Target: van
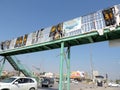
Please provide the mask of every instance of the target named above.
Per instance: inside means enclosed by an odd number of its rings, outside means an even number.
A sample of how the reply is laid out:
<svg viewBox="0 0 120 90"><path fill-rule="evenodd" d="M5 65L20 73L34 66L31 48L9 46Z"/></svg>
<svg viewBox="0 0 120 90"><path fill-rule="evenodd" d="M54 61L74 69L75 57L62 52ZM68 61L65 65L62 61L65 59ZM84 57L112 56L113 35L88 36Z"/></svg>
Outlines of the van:
<svg viewBox="0 0 120 90"><path fill-rule="evenodd" d="M52 78L44 77L42 81L42 88L43 86L52 87L54 84L54 78Z"/></svg>

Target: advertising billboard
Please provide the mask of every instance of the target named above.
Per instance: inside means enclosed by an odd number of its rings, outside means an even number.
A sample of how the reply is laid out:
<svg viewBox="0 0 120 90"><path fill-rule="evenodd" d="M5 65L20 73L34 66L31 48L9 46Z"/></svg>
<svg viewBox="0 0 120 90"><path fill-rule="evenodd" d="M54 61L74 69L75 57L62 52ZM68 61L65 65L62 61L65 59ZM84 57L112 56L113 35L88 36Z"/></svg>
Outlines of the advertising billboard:
<svg viewBox="0 0 120 90"><path fill-rule="evenodd" d="M63 35L63 25L64 24L60 23L59 24L52 26L50 31L49 36L50 38L51 36L52 40L60 39Z"/></svg>
<svg viewBox="0 0 120 90"><path fill-rule="evenodd" d="M17 38L13 39L12 39L10 43L9 49L14 49L14 47L16 43Z"/></svg>
<svg viewBox="0 0 120 90"><path fill-rule="evenodd" d="M16 39L16 42L14 48L21 47L21 46L25 46L26 44L28 35L26 34L23 36L21 36Z"/></svg>
<svg viewBox="0 0 120 90"><path fill-rule="evenodd" d="M81 34L82 33L81 26L81 17L77 18L75 18L75 19L64 22L63 23L63 30L65 35L64 36L66 37L73 36L77 34Z"/></svg>
<svg viewBox="0 0 120 90"><path fill-rule="evenodd" d="M5 41L0 43L0 46L1 50L5 50L9 49L10 44L11 40L7 40Z"/></svg>
<svg viewBox="0 0 120 90"><path fill-rule="evenodd" d="M82 24L81 28L84 33L88 33L91 32L96 31L100 34L98 35L103 35L103 28L105 28L105 24L102 12L102 10L96 12L82 17Z"/></svg>
<svg viewBox="0 0 120 90"><path fill-rule="evenodd" d="M114 25L116 23L113 11L114 11L114 7L108 9L106 9L102 11L104 18L106 26Z"/></svg>

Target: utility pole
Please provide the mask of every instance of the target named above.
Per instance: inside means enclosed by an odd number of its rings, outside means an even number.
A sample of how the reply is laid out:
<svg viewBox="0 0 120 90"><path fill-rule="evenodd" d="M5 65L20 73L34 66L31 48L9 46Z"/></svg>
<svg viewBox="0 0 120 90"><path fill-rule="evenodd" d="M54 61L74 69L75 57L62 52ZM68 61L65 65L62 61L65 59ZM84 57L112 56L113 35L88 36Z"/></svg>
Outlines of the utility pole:
<svg viewBox="0 0 120 90"><path fill-rule="evenodd" d="M90 50L90 62L91 74L91 75L92 82L94 77L93 76L93 65L92 54L91 47Z"/></svg>

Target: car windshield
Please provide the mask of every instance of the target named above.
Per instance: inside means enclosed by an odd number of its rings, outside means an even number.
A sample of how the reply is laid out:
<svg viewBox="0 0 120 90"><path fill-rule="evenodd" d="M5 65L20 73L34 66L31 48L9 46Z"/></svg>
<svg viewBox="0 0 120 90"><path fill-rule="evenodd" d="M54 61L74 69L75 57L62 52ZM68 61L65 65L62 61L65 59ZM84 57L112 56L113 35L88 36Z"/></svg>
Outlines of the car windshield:
<svg viewBox="0 0 120 90"><path fill-rule="evenodd" d="M9 83L13 82L16 78L6 78L8 79L4 79L0 81L1 82L5 83Z"/></svg>

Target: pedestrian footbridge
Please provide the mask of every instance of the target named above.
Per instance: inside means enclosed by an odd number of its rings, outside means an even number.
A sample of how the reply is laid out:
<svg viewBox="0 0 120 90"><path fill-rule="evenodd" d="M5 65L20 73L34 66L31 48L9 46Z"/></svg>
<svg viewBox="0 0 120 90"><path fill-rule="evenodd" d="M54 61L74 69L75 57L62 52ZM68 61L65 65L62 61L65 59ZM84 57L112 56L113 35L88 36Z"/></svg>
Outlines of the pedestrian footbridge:
<svg viewBox="0 0 120 90"><path fill-rule="evenodd" d="M93 43L110 40L120 39L120 5L115 5L111 7L106 9L100 10L91 14L83 16L67 21L52 26L47 28L43 28L37 31L15 38L11 40L2 41L0 44L0 56L2 56L6 59L7 59L10 64L17 70L19 70L23 72L26 76L34 76L24 68L19 62L14 59L13 55L23 54L27 53L31 53L41 51L50 50L59 48L61 49L60 53L60 75L59 90L70 90L70 47L77 45L81 45L86 44ZM63 60L65 59L64 56L64 47L67 47L67 64L67 89L63 89ZM0 70L0 75L3 68L3 65L2 67ZM4 60L3 64L4 64L5 60Z"/></svg>

